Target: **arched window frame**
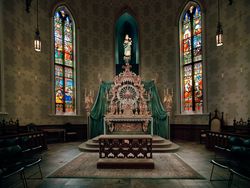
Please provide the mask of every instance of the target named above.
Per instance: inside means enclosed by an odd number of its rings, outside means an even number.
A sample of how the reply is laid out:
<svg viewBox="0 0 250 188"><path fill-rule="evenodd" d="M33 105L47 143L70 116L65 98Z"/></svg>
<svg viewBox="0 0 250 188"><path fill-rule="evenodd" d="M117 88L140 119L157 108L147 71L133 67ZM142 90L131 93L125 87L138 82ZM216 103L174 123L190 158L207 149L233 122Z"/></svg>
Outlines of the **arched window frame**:
<svg viewBox="0 0 250 188"><path fill-rule="evenodd" d="M136 73L136 74L140 74L140 68L141 66L139 60L140 62L139 35L139 26L137 20L137 19L134 13L129 7L125 7L118 15L115 20L114 36L115 46L114 44L115 50L115 75L117 75L124 70L122 69L123 63L121 63L123 56L121 56L120 49L120 44L124 42L124 38L119 38L118 36L123 32L122 27L125 23L126 22L128 22L133 31L133 36L128 36L132 38L132 56L133 62L134 63L130 62L132 65L132 71Z"/></svg>
<svg viewBox="0 0 250 188"><path fill-rule="evenodd" d="M77 80L79 80L79 76L77 68L78 67L77 60L77 49L76 40L77 36L76 31L76 24L74 16L73 16L71 11L67 5L63 4L56 6L52 13L52 63L52 76L53 80L52 87L52 114L59 115L67 115L65 116L71 115L75 116L75 115L79 114L79 103L78 105L79 98L79 94L76 92L79 92L79 84ZM73 59L72 64L73 72L72 70L73 90L73 103L74 107L73 108L73 112L69 112L65 111L65 107L66 103L64 99L63 102L63 112L58 112L56 105L58 104L56 98L56 78L57 76L55 70L56 72L56 65L59 65L56 63L55 52L56 54L55 45L55 34L54 17L57 11L62 10L60 9L64 9L66 10L66 14L70 17L73 26L72 31L73 35L72 33L72 48L73 54L72 52ZM65 67L70 69L70 67L66 65L62 65L63 67L63 76L62 76L64 83L63 90L65 91L66 90L65 83L65 78L68 79L65 75ZM65 57L63 57L63 60L65 60Z"/></svg>
<svg viewBox="0 0 250 188"><path fill-rule="evenodd" d="M177 103L178 107L177 108L179 113L183 115L193 115L206 114L207 110L207 104L206 89L207 91L206 84L206 69L205 48L205 16L204 3L197 1L187 1L187 2L181 12L178 22L179 36L178 34L179 40L179 66L176 67L178 67L179 77L177 80L179 81L179 88L177 88L177 90L179 94L179 99L177 99ZM202 104L202 110L198 111L196 110L197 108L195 105L195 98L193 94L192 97L192 110L190 111L185 111L184 106L184 63L183 53L184 55L183 48L183 31L182 33L183 25L183 21L185 14L190 8L190 7L196 5L200 6L201 16L201 43L202 53L201 51L202 58L201 62L202 66L202 77L201 75L202 81L202 95L203 99ZM193 57L191 57L192 65L193 69L195 63L199 62L200 61L195 62L193 62ZM192 88L192 92L194 93L194 88ZM192 78L193 82L194 80L193 75ZM194 71L193 70L193 74L194 76Z"/></svg>

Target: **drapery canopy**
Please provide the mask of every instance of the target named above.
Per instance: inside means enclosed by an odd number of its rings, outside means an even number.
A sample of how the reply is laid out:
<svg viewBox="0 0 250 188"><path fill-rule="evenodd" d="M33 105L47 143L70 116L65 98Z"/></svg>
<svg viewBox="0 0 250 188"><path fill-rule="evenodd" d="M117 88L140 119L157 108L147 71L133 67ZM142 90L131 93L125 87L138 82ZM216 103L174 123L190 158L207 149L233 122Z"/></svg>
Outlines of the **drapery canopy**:
<svg viewBox="0 0 250 188"><path fill-rule="evenodd" d="M151 98L149 102L148 106L152 114L153 119L154 135L158 135L164 138L169 139L169 129L168 118L167 113L163 107L156 87L154 81L143 81L145 91L151 94ZM91 138L92 138L104 133L104 128L103 126L104 122L104 118L107 108L107 103L106 94L110 89L112 86L113 82L111 81L103 81L100 85L96 100L92 108L90 115L90 134Z"/></svg>

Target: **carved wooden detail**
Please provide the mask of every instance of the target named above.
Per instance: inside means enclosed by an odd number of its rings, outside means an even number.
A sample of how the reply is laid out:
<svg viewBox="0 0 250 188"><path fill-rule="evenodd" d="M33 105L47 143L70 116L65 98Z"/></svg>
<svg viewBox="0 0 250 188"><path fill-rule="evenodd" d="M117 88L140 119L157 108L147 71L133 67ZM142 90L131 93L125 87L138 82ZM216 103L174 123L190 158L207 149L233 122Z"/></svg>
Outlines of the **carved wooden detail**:
<svg viewBox="0 0 250 188"><path fill-rule="evenodd" d="M148 107L148 103L150 99L150 93L145 91L142 81L141 77L130 71L131 65L127 64L123 67L124 71L118 75L114 77L114 84L108 92L107 90L106 96L108 104L107 112L104 119L104 134L109 133L114 133L118 130L120 132L124 130L126 133L131 132L138 131L144 134L148 132L149 122L151 122L151 131L152 129L153 123L150 111ZM153 134L152 130L150 134Z"/></svg>
<svg viewBox="0 0 250 188"><path fill-rule="evenodd" d="M112 135L106 136L105 135L99 137L99 158L144 158L151 159L152 157L152 137L148 135L139 136L137 135L123 136L125 135L116 136Z"/></svg>

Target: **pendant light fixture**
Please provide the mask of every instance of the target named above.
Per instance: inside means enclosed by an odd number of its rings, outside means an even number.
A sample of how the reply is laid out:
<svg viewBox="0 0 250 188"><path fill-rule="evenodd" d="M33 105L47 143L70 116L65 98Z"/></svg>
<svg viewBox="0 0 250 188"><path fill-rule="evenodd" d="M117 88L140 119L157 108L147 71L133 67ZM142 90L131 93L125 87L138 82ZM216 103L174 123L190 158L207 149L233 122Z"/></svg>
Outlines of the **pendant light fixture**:
<svg viewBox="0 0 250 188"><path fill-rule="evenodd" d="M220 0L218 0L218 21L217 25L216 38L216 46L222 46L223 44L223 32L222 25L220 21Z"/></svg>
<svg viewBox="0 0 250 188"><path fill-rule="evenodd" d="M38 18L38 0L37 1L37 25L35 35L34 43L34 47L35 51L40 52L41 50L41 41L39 29L38 25L39 27Z"/></svg>

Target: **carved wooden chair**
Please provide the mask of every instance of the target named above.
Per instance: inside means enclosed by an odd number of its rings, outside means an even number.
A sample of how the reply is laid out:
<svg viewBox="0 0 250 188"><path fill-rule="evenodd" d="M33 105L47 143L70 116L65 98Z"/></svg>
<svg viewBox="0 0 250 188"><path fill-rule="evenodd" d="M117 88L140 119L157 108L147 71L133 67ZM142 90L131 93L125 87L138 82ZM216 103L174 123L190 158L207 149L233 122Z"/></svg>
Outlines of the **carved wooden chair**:
<svg viewBox="0 0 250 188"><path fill-rule="evenodd" d="M208 131L215 132L221 132L221 130L224 124L224 116L223 118L224 113L222 111L220 114L216 108L213 118L212 115L212 114L210 111L209 118L209 129L207 130L201 130L200 137L200 143L204 143L204 141L205 141L207 137L207 133Z"/></svg>

